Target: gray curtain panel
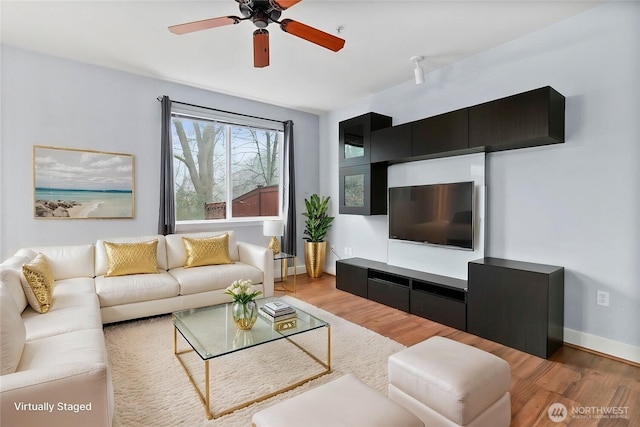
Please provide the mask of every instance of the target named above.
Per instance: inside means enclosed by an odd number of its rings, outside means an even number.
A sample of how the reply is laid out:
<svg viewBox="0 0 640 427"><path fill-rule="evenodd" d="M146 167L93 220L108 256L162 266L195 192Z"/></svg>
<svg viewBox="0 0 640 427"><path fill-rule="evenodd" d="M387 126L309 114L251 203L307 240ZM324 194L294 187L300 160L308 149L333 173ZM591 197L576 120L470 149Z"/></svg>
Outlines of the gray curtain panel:
<svg viewBox="0 0 640 427"><path fill-rule="evenodd" d="M161 131L161 169L160 192L159 220L158 225L158 233L164 235L175 233L175 211L174 188L173 162L171 136L171 101L168 96L161 97L162 118Z"/></svg>
<svg viewBox="0 0 640 427"><path fill-rule="evenodd" d="M284 154L283 165L285 170L283 173L283 202L284 230L284 234L281 240L281 245L282 251L297 256L296 216L295 189L294 145L293 127L293 123L290 119L289 121L284 122Z"/></svg>

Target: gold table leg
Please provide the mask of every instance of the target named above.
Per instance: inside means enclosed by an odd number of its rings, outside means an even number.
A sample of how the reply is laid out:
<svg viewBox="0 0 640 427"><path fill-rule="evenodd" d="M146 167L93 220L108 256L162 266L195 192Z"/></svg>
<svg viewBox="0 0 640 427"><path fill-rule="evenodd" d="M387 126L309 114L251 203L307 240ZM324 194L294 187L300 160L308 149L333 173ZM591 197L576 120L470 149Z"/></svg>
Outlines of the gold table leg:
<svg viewBox="0 0 640 427"><path fill-rule="evenodd" d="M279 282L280 283L279 287L274 287L274 291L279 291L296 293L297 277L296 273L297 271L297 257L292 257L293 259L294 272L293 273L293 290L289 289L283 283L288 282L288 272L289 258L285 258L281 259L281 266L280 264L281 272L281 278Z"/></svg>

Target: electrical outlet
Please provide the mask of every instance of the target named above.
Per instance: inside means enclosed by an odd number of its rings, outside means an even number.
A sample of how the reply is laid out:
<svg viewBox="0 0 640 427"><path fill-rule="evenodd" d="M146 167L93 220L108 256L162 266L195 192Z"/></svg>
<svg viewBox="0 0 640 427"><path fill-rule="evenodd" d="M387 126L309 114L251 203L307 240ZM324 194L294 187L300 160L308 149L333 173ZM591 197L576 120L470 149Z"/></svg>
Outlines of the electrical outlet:
<svg viewBox="0 0 640 427"><path fill-rule="evenodd" d="M598 290L597 293L597 305L608 307L609 305L609 292Z"/></svg>

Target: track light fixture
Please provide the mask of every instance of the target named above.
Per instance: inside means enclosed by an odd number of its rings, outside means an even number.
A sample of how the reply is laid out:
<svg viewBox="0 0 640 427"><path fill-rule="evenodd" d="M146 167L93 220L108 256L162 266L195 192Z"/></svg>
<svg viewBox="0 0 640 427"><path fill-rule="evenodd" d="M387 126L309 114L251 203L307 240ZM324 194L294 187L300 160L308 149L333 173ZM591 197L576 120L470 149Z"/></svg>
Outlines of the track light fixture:
<svg viewBox="0 0 640 427"><path fill-rule="evenodd" d="M414 75L416 84L420 84L424 83L424 72L422 67L420 63L425 58L422 56L414 56L409 59L414 63Z"/></svg>

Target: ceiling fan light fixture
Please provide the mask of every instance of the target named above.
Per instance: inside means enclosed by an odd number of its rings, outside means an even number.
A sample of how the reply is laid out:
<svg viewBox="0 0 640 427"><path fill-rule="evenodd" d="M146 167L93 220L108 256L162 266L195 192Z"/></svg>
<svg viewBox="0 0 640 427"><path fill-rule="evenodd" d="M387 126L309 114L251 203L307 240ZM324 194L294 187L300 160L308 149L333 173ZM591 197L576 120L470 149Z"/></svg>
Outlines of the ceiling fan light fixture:
<svg viewBox="0 0 640 427"><path fill-rule="evenodd" d="M259 29L263 29L267 27L268 26L270 17L264 12L260 11L257 11L253 17L252 20L255 26L259 28Z"/></svg>
<svg viewBox="0 0 640 427"><path fill-rule="evenodd" d="M419 85L424 83L424 72L422 67L420 63L425 58L422 56L414 56L409 59L414 63L414 73L415 83Z"/></svg>

